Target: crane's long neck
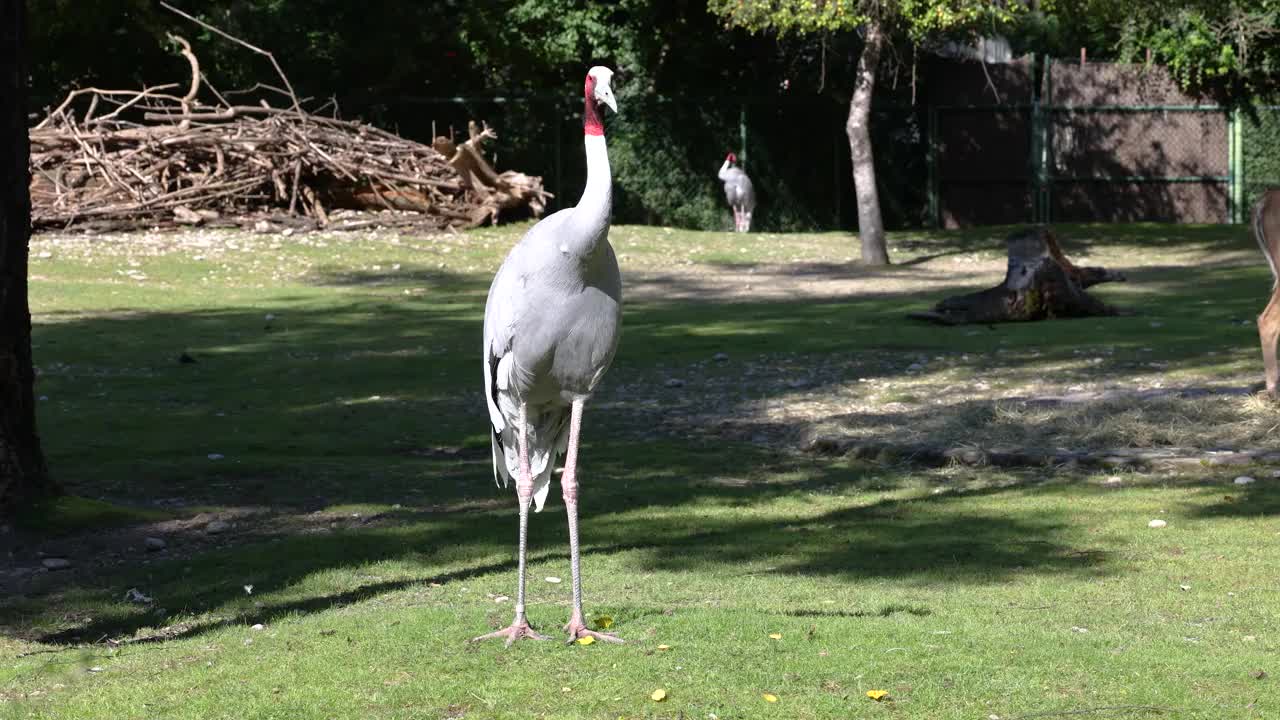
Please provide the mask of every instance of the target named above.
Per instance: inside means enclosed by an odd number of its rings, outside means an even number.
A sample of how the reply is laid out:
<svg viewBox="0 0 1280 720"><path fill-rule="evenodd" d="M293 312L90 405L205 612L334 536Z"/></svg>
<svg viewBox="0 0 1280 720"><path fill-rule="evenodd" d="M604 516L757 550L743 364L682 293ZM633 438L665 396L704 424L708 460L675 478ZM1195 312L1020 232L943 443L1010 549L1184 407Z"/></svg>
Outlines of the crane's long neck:
<svg viewBox="0 0 1280 720"><path fill-rule="evenodd" d="M726 159L718 173L718 178L723 181L728 179L728 174L731 166L729 160Z"/></svg>
<svg viewBox="0 0 1280 720"><path fill-rule="evenodd" d="M575 239L582 245L577 249L580 254L589 254L607 233L611 210L612 180L604 129L596 103L589 94L585 101L584 124L584 142L587 164L587 178L583 193L573 212L571 222L576 230Z"/></svg>

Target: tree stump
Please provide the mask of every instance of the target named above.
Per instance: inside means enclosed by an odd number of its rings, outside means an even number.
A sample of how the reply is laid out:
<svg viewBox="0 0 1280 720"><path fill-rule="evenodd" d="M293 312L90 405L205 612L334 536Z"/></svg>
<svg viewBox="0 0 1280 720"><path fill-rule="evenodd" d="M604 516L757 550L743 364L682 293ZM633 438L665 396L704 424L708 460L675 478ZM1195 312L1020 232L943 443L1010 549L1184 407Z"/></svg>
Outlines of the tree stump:
<svg viewBox="0 0 1280 720"><path fill-rule="evenodd" d="M1115 315L1119 311L1085 292L1085 288L1104 282L1125 280L1124 274L1099 267L1077 267L1065 257L1054 235L1048 228L1038 227L1011 235L1008 239L1008 269L1004 281L998 286L979 292L945 298L930 311L909 313L909 317L947 325L1041 320L1055 318Z"/></svg>

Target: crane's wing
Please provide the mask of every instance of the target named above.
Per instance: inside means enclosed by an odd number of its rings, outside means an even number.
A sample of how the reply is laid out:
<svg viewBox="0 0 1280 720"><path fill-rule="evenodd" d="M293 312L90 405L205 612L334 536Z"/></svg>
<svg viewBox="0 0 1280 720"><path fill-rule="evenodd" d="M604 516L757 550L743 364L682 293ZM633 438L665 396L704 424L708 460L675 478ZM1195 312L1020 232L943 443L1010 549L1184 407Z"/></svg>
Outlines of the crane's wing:
<svg viewBox="0 0 1280 720"><path fill-rule="evenodd" d="M530 274L537 272L542 264L535 256L542 245L537 241L543 233L554 233L568 216L569 210L562 210L538 222L512 249L495 276L487 297L483 333L483 364L485 397L491 425L491 445L495 483L505 487L511 478L511 468L518 467L513 424L519 413L516 398L521 371L515 364L514 345L519 341L517 328L530 309L531 300L526 290ZM557 417L529 417L532 471L535 476L537 508L541 509L549 484L555 450L562 444L563 420Z"/></svg>
<svg viewBox="0 0 1280 720"><path fill-rule="evenodd" d="M740 204L749 212L754 209L756 202L756 198L753 184L749 177L745 172L740 172L739 189Z"/></svg>
<svg viewBox="0 0 1280 720"><path fill-rule="evenodd" d="M744 208L748 210L753 209L755 204L754 188L748 176L739 168L735 167L729 169L721 176L724 181L724 190L726 198L731 206Z"/></svg>

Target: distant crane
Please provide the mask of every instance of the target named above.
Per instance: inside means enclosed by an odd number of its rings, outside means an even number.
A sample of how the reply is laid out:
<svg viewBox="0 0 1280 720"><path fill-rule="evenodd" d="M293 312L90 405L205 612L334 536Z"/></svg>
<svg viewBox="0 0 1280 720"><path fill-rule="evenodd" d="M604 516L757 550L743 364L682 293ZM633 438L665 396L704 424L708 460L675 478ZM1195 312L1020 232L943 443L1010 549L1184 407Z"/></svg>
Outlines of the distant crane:
<svg viewBox="0 0 1280 720"><path fill-rule="evenodd" d="M718 173L719 179L723 181L725 194L729 204L733 210L735 221L735 232L749 232L752 214L756 203L755 193L751 180L741 168L736 166L736 155L731 152L726 155L725 161Z"/></svg>
<svg viewBox="0 0 1280 720"><path fill-rule="evenodd" d="M549 491L551 477L559 455L565 453L561 485L568 517L573 597L572 615L565 629L570 643L582 637L621 643L621 638L587 629L583 621L577 512L577 456L583 407L611 363L617 347L621 322L621 279L615 254L607 239L610 223L612 182L601 114L604 106L618 112L611 86L612 70L597 65L589 70L585 81L584 140L587 162L587 181L577 207L561 210L540 221L513 247L494 278L486 304L483 335L484 386L490 419L495 480L505 487L514 476L519 506L518 574L514 621L508 628L473 639L505 638L507 647L520 638L548 639L534 631L526 619L525 592L527 530L530 501L541 511Z"/></svg>

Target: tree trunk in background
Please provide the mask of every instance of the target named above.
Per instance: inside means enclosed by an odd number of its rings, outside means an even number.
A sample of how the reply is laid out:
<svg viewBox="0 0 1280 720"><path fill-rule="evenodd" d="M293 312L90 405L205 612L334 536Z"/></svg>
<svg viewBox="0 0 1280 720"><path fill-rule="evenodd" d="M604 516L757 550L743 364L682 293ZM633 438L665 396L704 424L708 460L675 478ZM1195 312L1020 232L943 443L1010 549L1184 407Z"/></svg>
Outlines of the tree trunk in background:
<svg viewBox="0 0 1280 720"><path fill-rule="evenodd" d="M865 44L859 59L853 95L845 128L851 148L852 172L855 188L862 262L869 265L888 265L889 261L876 183L874 161L869 129L870 117L876 74L884 44L883 30L876 20L867 22Z"/></svg>
<svg viewBox="0 0 1280 720"><path fill-rule="evenodd" d="M0 515L11 513L20 502L53 493L56 488L47 471L36 431L33 392L34 377L31 350L31 328L27 292L27 263L30 226L29 149L26 112L25 21L25 0L0 0Z"/></svg>

